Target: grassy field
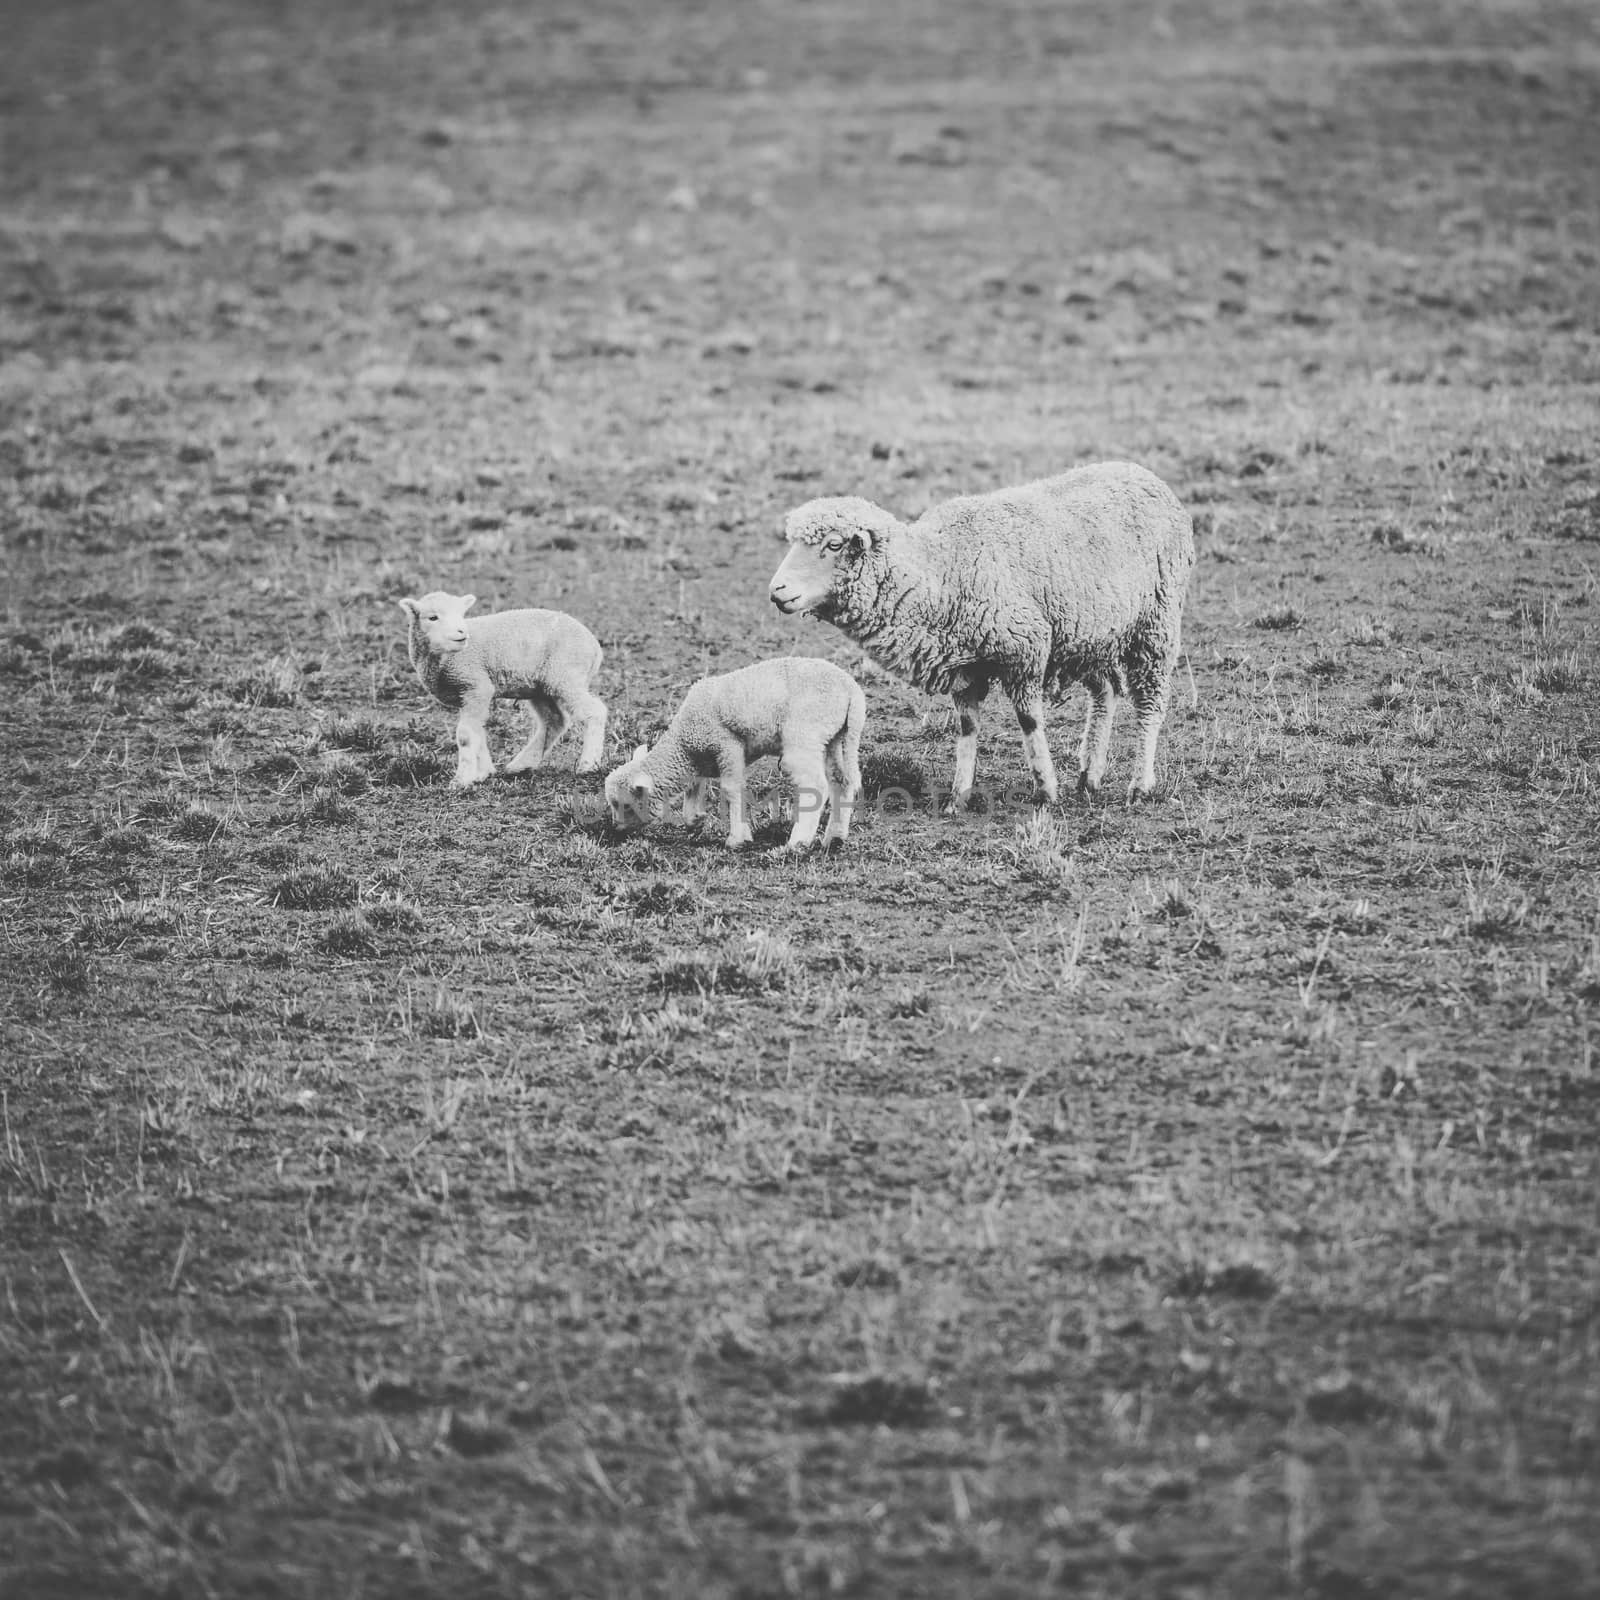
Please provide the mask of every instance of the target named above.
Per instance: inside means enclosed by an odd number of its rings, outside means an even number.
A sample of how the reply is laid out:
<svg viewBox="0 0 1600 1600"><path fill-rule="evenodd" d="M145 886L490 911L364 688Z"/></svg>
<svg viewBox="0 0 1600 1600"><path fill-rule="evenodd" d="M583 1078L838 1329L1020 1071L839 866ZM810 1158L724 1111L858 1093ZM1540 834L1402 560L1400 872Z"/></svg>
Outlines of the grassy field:
<svg viewBox="0 0 1600 1600"><path fill-rule="evenodd" d="M1600 1594L1600 71L1600 24L1587 3L1304 0L484 4L0 3L0 1079L0 1590L9 1596L733 1596L1570 1597ZM766 603L784 511L815 494L863 493L901 513L1105 456L1144 461L1194 509L1199 552L1157 800L1030 811L1015 726L992 710L978 758L987 811L939 816L955 743L949 709L866 668L849 640ZM450 722L410 673L397 598L435 587L573 611L601 636L615 760L658 729L699 674L794 650L856 669L868 693L867 806L841 856L733 855L669 819L646 837L613 837L567 742L548 770L455 793ZM1082 710L1074 700L1050 729L1070 771ZM1122 727L1109 787L1120 796L1134 753Z"/></svg>

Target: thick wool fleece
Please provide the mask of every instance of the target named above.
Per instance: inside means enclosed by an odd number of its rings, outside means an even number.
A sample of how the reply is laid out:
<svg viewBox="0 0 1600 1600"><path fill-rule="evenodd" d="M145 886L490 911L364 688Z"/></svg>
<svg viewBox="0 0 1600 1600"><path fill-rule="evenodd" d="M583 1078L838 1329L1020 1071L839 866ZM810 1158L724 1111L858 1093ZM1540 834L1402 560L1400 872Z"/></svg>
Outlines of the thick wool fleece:
<svg viewBox="0 0 1600 1600"><path fill-rule="evenodd" d="M1098 786L1115 695L1133 697L1146 735L1146 759L1138 788L1152 787L1154 742L1180 645L1181 609L1195 553L1190 518L1171 490L1149 471L1129 462L1089 465L1015 488L949 500L907 526L865 501L849 499L811 501L790 514L786 530L791 543L819 547L854 528L865 533L836 556L833 591L813 610L863 645L877 662L927 691L952 693L963 716L963 742L976 736L976 707L992 684L1004 690L1017 709L1042 799L1054 799L1054 772L1038 729L1040 699L1082 682L1092 698L1082 777L1086 789ZM971 790L970 754L958 745L957 796Z"/></svg>

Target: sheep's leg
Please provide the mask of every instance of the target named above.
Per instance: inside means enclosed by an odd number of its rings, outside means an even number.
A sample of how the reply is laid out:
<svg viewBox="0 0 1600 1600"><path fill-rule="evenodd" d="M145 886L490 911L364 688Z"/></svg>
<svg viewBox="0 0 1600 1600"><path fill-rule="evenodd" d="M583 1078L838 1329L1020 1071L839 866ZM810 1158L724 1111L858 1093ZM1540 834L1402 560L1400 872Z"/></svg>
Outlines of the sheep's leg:
<svg viewBox="0 0 1600 1600"><path fill-rule="evenodd" d="M530 699L525 701L531 720L530 734L526 742L504 769L508 775L534 769L541 765L547 750L560 736L564 728L564 721L558 707Z"/></svg>
<svg viewBox="0 0 1600 1600"><path fill-rule="evenodd" d="M708 782L705 778L697 776L685 789L682 799L682 813L685 823L692 826L702 823L706 815Z"/></svg>
<svg viewBox="0 0 1600 1600"><path fill-rule="evenodd" d="M458 752L458 766L453 782L457 787L466 787L492 775L493 764L484 727L492 701L492 693L471 693L464 698L460 707L455 735Z"/></svg>
<svg viewBox="0 0 1600 1600"><path fill-rule="evenodd" d="M956 745L955 770L947 810L953 813L966 808L974 784L976 755L982 703L988 691L987 680L980 678L953 692L952 698L959 717L959 733Z"/></svg>
<svg viewBox="0 0 1600 1600"><path fill-rule="evenodd" d="M576 705L572 719L582 727L582 744L576 767L578 773L588 773L598 769L603 760L608 713L605 703L596 696L585 693Z"/></svg>
<svg viewBox="0 0 1600 1600"><path fill-rule="evenodd" d="M842 734L829 744L825 755L829 803L829 818L824 840L825 847L843 843L848 836L853 810L857 804L860 788L859 772L851 757L846 735Z"/></svg>
<svg viewBox="0 0 1600 1600"><path fill-rule="evenodd" d="M714 811L720 807L720 794L717 781L709 776L696 776L685 790L683 798L683 816L686 824L700 833L704 833L714 819Z"/></svg>
<svg viewBox="0 0 1600 1600"><path fill-rule="evenodd" d="M1098 792L1105 773L1116 701L1115 691L1109 682L1096 680L1085 685L1091 698L1080 748L1078 789L1080 794L1092 796Z"/></svg>
<svg viewBox="0 0 1600 1600"><path fill-rule="evenodd" d="M832 793L832 786L826 781L824 757L820 751L791 749L784 752L783 766L795 789L795 816L786 850L797 851L809 847L815 839L820 823L824 798Z"/></svg>
<svg viewBox="0 0 1600 1600"><path fill-rule="evenodd" d="M1142 671L1130 681L1130 696L1138 710L1138 725L1141 748L1140 766L1128 789L1128 799L1150 796L1156 785L1155 760L1158 740L1164 721L1170 685L1172 662L1164 662Z"/></svg>
<svg viewBox="0 0 1600 1600"><path fill-rule="evenodd" d="M718 764L720 784L728 805L729 821L728 848L736 849L753 842L753 831L747 817L744 779L745 775L745 758L743 748L737 745L728 745L720 752Z"/></svg>
<svg viewBox="0 0 1600 1600"><path fill-rule="evenodd" d="M1022 733L1024 754L1034 779L1033 804L1039 806L1056 803L1058 795L1058 782L1046 735L1043 728L1044 707L1042 693L1033 689L1015 702L1016 713Z"/></svg>

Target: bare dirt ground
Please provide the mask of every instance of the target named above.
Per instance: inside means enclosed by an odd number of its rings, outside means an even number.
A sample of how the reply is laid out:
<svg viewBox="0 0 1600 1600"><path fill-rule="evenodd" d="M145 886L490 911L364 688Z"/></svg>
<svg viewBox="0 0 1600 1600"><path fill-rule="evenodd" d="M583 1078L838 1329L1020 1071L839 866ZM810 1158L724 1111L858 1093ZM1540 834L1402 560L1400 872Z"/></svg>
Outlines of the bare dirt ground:
<svg viewBox="0 0 1600 1600"><path fill-rule="evenodd" d="M1600 1001L1600 29L1588 4L1309 3L477 4L12 3L0 7L0 839L0 1589L8 1595L692 1595L1587 1596L1600 1592L1600 1092L1594 1016ZM614 839L566 744L550 771L453 793L449 723L409 673L396 598L435 586L572 610L600 634L618 760L703 672L794 649L861 666L848 640L767 606L783 511L816 493L864 493L904 513L1107 455L1147 462L1195 508L1200 553L1158 801L939 816L929 799L873 806L840 858L733 856L669 820L647 838ZM927 795L950 776L954 730L938 703L867 672L869 788ZM979 780L1002 789L1025 777L1015 728L998 708L984 731ZM1070 768L1081 708L1068 704L1051 731Z"/></svg>

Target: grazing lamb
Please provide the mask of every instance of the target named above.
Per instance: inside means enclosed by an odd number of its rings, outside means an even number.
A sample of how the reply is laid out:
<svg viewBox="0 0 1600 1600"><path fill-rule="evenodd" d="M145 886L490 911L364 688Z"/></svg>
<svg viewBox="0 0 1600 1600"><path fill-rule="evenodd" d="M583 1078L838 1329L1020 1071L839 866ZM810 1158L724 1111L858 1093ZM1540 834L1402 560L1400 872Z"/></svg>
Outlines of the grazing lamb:
<svg viewBox="0 0 1600 1600"><path fill-rule="evenodd" d="M409 617L409 655L423 686L445 707L460 711L456 731L458 763L454 784L464 787L490 776L493 766L484 725L493 699L510 698L528 701L534 723L529 739L505 769L508 774L535 768L570 723L579 722L583 731L577 772L594 771L602 759L607 716L606 704L588 690L602 660L602 649L592 633L569 614L543 609L511 610L466 620L477 597L436 591L398 602Z"/></svg>
<svg viewBox="0 0 1600 1600"><path fill-rule="evenodd" d="M699 681L690 688L669 727L652 750L640 745L632 760L608 774L604 792L617 826L638 828L653 819L663 801L686 792L685 813L691 821L704 816L705 779L718 778L729 805L729 849L752 843L743 790L746 763L770 754L780 754L784 770L797 789L796 812L787 850L804 850L816 837L825 792L830 810L824 845L843 844L861 788L858 754L866 707L863 692L847 672L823 660L789 657L771 659Z"/></svg>
<svg viewBox="0 0 1600 1600"><path fill-rule="evenodd" d="M812 500L790 513L785 524L791 549L772 579L769 598L785 614L812 612L860 642L881 665L929 692L950 692L960 717L951 805L964 806L973 786L980 705L992 685L1001 688L1015 706L1038 805L1056 801L1058 782L1043 728L1044 699L1081 682L1091 698L1079 759L1079 790L1093 795L1103 779L1116 696L1130 697L1138 709L1144 759L1128 794L1149 794L1155 785L1154 754L1180 644L1181 608L1195 555L1191 519L1170 489L1149 471L1130 463L1108 461L991 494L960 497L934 507L909 526L858 496Z"/></svg>

